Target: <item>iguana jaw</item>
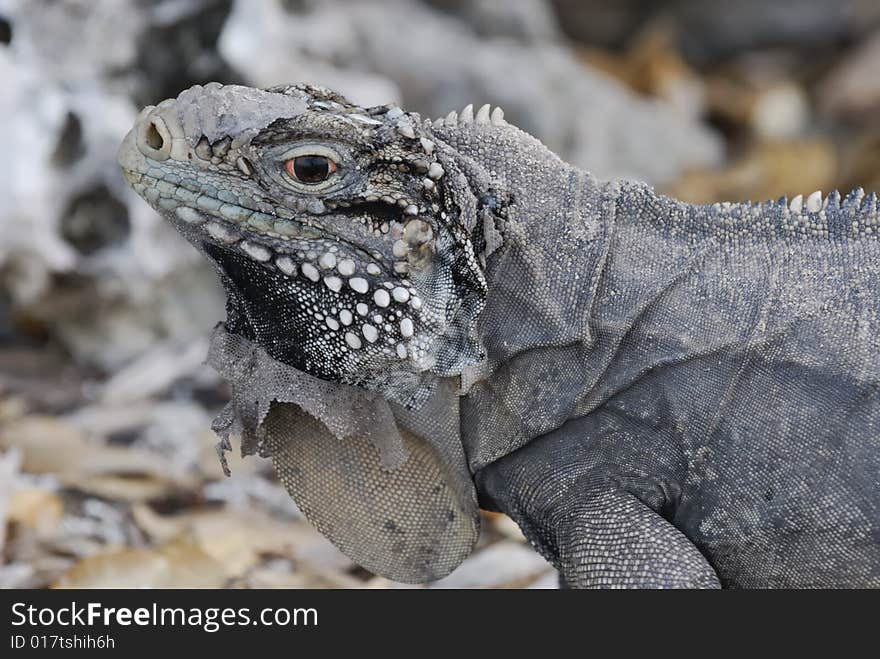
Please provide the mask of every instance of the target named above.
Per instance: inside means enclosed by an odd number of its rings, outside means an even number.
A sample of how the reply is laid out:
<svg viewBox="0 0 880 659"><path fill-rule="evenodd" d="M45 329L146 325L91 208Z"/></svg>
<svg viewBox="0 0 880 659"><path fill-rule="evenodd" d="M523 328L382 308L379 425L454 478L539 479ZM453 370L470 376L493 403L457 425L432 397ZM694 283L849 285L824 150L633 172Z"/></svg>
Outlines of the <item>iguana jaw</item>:
<svg viewBox="0 0 880 659"><path fill-rule="evenodd" d="M438 372L437 339L445 334L467 292L455 286L464 279L452 271L457 265L442 252L456 253L461 233L454 230L456 219L443 210L449 204L436 149L418 119L395 108L358 108L324 89L302 86L263 91L214 84L194 88L144 111L120 149L119 162L131 186L214 262L229 293L230 319L238 332L256 340L276 358L321 378L363 385L390 371L421 373ZM287 179L283 170L286 157L306 143L339 159L333 184L315 191ZM444 375L457 367L447 363L438 368ZM240 295L244 289L262 294Z"/></svg>

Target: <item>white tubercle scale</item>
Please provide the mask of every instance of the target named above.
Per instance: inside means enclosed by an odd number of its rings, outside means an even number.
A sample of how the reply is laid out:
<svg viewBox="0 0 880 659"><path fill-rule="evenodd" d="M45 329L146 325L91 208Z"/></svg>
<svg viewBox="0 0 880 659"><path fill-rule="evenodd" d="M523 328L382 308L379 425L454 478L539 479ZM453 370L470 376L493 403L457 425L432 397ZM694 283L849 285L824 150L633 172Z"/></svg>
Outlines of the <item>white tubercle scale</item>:
<svg viewBox="0 0 880 659"><path fill-rule="evenodd" d="M402 258L406 256L409 251L409 245L402 240L398 240L393 243L392 247L392 251L393 255L397 258Z"/></svg>
<svg viewBox="0 0 880 659"><path fill-rule="evenodd" d="M275 261L276 266L285 274L289 276L294 276L296 273L296 265L290 257L286 256L279 256Z"/></svg>
<svg viewBox="0 0 880 659"><path fill-rule="evenodd" d="M397 125L398 132L405 137L411 139L415 139L415 133L412 124L407 121L400 121Z"/></svg>
<svg viewBox="0 0 880 659"><path fill-rule="evenodd" d="M272 258L272 253L266 248L260 245L246 241L242 241L239 246L246 254L255 260L261 262L267 262Z"/></svg>
<svg viewBox="0 0 880 659"><path fill-rule="evenodd" d="M206 224L206 229L210 236L219 242L230 244L236 242L240 236L231 229L224 225L213 221Z"/></svg>
<svg viewBox="0 0 880 659"><path fill-rule="evenodd" d="M318 271L315 266L310 263L303 263L300 267L302 274L308 279L314 282L319 281L320 275Z"/></svg>
<svg viewBox="0 0 880 659"><path fill-rule="evenodd" d="M333 276L325 276L324 281L325 285L332 291L338 293L342 288L343 282L339 277Z"/></svg>
<svg viewBox="0 0 880 659"><path fill-rule="evenodd" d="M349 259L345 259L340 261L339 261L336 267L340 275L347 277L349 277L354 274L355 270L355 262Z"/></svg>
<svg viewBox="0 0 880 659"><path fill-rule="evenodd" d="M375 343L378 339L378 331L373 325L365 323L362 327L362 332L366 340L370 343Z"/></svg>
<svg viewBox="0 0 880 659"><path fill-rule="evenodd" d="M391 301L390 296L386 290L382 289L377 289L374 293L373 299L377 306L382 307L388 307Z"/></svg>
<svg viewBox="0 0 880 659"><path fill-rule="evenodd" d="M189 224L198 224L204 222L205 218L197 211L187 206L179 206L175 209L175 213L180 219Z"/></svg>
<svg viewBox="0 0 880 659"><path fill-rule="evenodd" d="M321 255L318 260L318 264L322 269L327 270L332 269L336 266L337 260L335 254L328 252Z"/></svg>
<svg viewBox="0 0 880 659"><path fill-rule="evenodd" d="M396 302L405 303L409 300L410 296L409 291L406 289L400 286L393 288L392 292L392 296Z"/></svg>

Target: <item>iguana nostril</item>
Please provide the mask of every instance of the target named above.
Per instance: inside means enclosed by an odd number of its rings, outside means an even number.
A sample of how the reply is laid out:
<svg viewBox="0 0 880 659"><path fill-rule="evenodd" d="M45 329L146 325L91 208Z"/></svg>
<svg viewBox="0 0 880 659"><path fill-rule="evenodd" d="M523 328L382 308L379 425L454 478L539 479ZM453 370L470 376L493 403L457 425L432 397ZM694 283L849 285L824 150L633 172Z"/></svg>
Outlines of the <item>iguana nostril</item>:
<svg viewBox="0 0 880 659"><path fill-rule="evenodd" d="M154 160L165 160L170 156L172 144L171 134L163 119L155 114L139 123L137 134L137 147L145 155Z"/></svg>
<svg viewBox="0 0 880 659"><path fill-rule="evenodd" d="M148 145L155 150L161 150L164 145L164 140L157 128L154 122L151 121L147 129L145 138Z"/></svg>

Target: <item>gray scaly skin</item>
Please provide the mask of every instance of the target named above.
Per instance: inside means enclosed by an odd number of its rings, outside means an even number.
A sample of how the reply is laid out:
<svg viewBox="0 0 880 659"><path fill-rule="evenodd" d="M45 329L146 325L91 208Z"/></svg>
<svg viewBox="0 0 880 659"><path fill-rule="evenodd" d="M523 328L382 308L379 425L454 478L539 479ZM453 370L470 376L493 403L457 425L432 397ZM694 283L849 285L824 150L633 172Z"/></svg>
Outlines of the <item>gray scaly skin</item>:
<svg viewBox="0 0 880 659"><path fill-rule="evenodd" d="M363 387L417 411L443 378L457 378L461 447L482 507L506 512L571 587L879 587L880 577L880 223L877 196L858 191L759 204L688 205L656 194L647 185L625 181L602 182L560 160L533 138L505 122L500 110L466 108L432 123L392 106L361 109L326 89L300 85L263 90L210 84L145 110L120 150L120 164L133 187L214 262L229 294L227 329L262 346L273 358L321 379ZM284 164L302 155L320 158L303 162L336 169L320 182L295 181Z"/></svg>

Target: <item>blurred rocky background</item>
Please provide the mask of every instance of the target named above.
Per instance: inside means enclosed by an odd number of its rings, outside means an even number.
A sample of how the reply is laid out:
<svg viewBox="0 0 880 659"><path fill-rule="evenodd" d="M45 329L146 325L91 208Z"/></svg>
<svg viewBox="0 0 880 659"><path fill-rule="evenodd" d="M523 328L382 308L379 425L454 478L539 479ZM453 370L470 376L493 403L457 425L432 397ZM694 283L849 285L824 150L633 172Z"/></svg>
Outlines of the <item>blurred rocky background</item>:
<svg viewBox="0 0 880 659"><path fill-rule="evenodd" d="M222 296L206 264L125 187L115 165L115 149L140 108L208 80L265 86L302 79L334 88L365 105L395 101L426 116L441 116L468 103L502 105L509 120L538 136L562 156L602 177L637 177L690 201L763 199L857 186L880 190L880 2L866 0L384 0L0 0L0 139L5 153L0 170L0 587L88 586L331 587L398 586L356 567L309 527L262 460L233 461L233 478L222 477L208 425L227 397L221 382L203 363L207 332L223 315ZM479 549L442 587L554 587L556 574L526 544L509 518L487 514Z"/></svg>

